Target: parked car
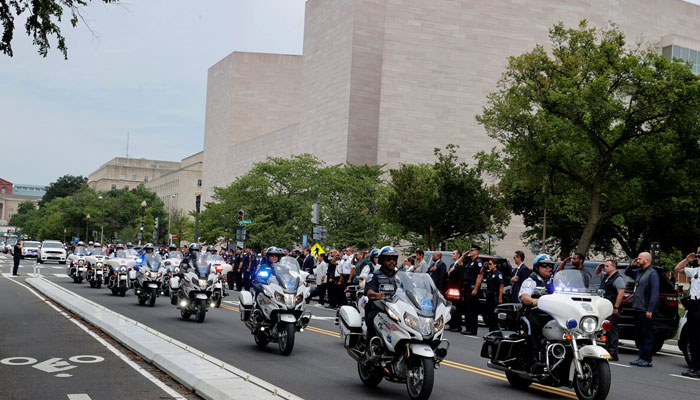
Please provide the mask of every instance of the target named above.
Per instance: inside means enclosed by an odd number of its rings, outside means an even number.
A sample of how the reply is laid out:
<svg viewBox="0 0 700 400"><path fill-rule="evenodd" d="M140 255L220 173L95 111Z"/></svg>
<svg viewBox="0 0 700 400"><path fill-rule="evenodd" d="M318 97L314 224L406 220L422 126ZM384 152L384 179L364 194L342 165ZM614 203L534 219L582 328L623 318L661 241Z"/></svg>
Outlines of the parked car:
<svg viewBox="0 0 700 400"><path fill-rule="evenodd" d="M24 241L23 244L21 257L24 258L28 257L32 257L37 258L38 256L40 246L40 242L36 241Z"/></svg>
<svg viewBox="0 0 700 400"><path fill-rule="evenodd" d="M61 242L52 240L44 240L41 244L39 255L37 260L39 264L47 261L56 261L61 264L66 264L66 251L63 244Z"/></svg>
<svg viewBox="0 0 700 400"><path fill-rule="evenodd" d="M666 340L674 338L679 326L680 318L678 313L679 293L660 267L653 267L659 276L659 295L658 310L654 317L653 323L654 343L654 353L658 352ZM632 308L632 301L634 294L634 280L623 273L629 267L629 263L618 263L618 270L623 277L626 285L625 296L620 308L619 327L620 339L634 340L634 314ZM605 261L584 261L584 268L590 275L590 289L600 288L600 277L594 273L597 266Z"/></svg>

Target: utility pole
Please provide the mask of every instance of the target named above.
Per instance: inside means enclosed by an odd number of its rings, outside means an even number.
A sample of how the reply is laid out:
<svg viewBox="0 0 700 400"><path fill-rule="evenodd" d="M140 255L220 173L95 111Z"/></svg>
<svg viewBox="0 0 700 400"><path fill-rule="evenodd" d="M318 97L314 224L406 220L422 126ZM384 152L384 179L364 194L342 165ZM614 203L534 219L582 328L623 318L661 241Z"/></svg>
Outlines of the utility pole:
<svg viewBox="0 0 700 400"><path fill-rule="evenodd" d="M198 233L199 221L199 217L201 202L201 192L196 192L195 195L195 218L194 239L194 243L198 243Z"/></svg>

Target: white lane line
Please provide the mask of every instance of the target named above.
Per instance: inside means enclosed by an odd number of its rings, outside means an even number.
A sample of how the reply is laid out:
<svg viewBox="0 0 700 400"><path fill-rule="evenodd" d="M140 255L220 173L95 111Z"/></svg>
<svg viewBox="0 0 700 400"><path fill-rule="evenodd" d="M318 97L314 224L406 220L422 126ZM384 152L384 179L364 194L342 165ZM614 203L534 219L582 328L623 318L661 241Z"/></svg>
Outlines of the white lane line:
<svg viewBox="0 0 700 400"><path fill-rule="evenodd" d="M680 375L673 374L669 374L669 376L671 376L679 378L691 380L696 381L700 381L700 379L696 378L687 377Z"/></svg>
<svg viewBox="0 0 700 400"><path fill-rule="evenodd" d="M633 366L621 364L613 362L609 362L609 364L621 367L630 368Z"/></svg>
<svg viewBox="0 0 700 400"><path fill-rule="evenodd" d="M114 347L84 325L57 307L31 288L17 281L10 279L12 281L25 288L47 304L87 333L109 350L123 361L161 389L175 400L188 400L176 391L171 388L134 362ZM79 399L87 399L85 398L76 398Z"/></svg>
<svg viewBox="0 0 700 400"><path fill-rule="evenodd" d="M68 276L64 273L54 273L53 275L56 277L65 277Z"/></svg>
<svg viewBox="0 0 700 400"><path fill-rule="evenodd" d="M6 278L11 278L12 276L12 274L10 273L2 273L2 276Z"/></svg>
<svg viewBox="0 0 700 400"><path fill-rule="evenodd" d="M91 400L91 398L86 394L69 394L67 395L69 400Z"/></svg>

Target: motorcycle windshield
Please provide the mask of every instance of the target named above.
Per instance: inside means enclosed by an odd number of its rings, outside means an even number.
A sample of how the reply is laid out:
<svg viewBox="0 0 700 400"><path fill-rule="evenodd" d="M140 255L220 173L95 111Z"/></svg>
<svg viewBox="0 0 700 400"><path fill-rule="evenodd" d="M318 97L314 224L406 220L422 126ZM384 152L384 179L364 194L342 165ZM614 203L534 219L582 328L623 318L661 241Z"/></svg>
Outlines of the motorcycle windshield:
<svg viewBox="0 0 700 400"><path fill-rule="evenodd" d="M397 291L396 296L402 297L407 303L412 304L420 311L419 314L423 316L433 316L437 307L439 299L438 291L431 277L426 273L408 273L401 271L397 273L397 281L400 289Z"/></svg>
<svg viewBox="0 0 700 400"><path fill-rule="evenodd" d="M125 251L123 250L118 250L115 254L116 258L126 258L127 256Z"/></svg>
<svg viewBox="0 0 700 400"><path fill-rule="evenodd" d="M73 254L80 256L83 256L87 254L87 251L85 247L81 246L77 247L74 248Z"/></svg>
<svg viewBox="0 0 700 400"><path fill-rule="evenodd" d="M143 266L154 272L157 272L160 268L161 261L160 256L154 253L150 253L152 254L144 254L143 257Z"/></svg>
<svg viewBox="0 0 700 400"><path fill-rule="evenodd" d="M555 291L560 292L587 293L596 293L595 289L590 287L590 275L587 270L568 269L560 271L554 275L553 280Z"/></svg>
<svg viewBox="0 0 700 400"><path fill-rule="evenodd" d="M93 252L92 250L92 255L105 255L104 249L100 247L101 248L94 248Z"/></svg>
<svg viewBox="0 0 700 400"><path fill-rule="evenodd" d="M210 269L210 266L208 262L206 254L198 253L194 262L194 270L198 275L200 279L204 279L208 277Z"/></svg>
<svg viewBox="0 0 700 400"><path fill-rule="evenodd" d="M178 251L172 251L168 253L168 258L171 259L178 259L182 260L184 257L182 253Z"/></svg>
<svg viewBox="0 0 700 400"><path fill-rule="evenodd" d="M298 287L300 282L299 278L300 276L300 270L298 262L292 257L283 257L275 266L275 275L280 286L287 292L292 293L296 293Z"/></svg>

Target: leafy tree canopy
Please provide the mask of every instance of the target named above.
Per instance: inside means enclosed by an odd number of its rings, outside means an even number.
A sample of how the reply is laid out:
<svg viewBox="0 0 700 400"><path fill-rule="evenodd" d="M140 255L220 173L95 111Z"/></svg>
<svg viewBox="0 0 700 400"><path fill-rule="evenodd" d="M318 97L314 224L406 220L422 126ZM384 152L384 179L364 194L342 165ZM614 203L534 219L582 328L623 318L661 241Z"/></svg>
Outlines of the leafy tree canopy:
<svg viewBox="0 0 700 400"><path fill-rule="evenodd" d="M24 26L27 35L32 37L34 45L38 46L38 53L46 58L50 46L49 36L55 36L58 49L67 60L67 47L59 25L67 11L70 15L70 25L75 28L82 16L79 10L93 0L0 0L0 21L3 26L3 32L0 44L0 51L11 57L13 56L12 42L15 29L15 19L26 14ZM106 3L113 3L119 0L97 0Z"/></svg>
<svg viewBox="0 0 700 400"><path fill-rule="evenodd" d="M49 185L41 201L42 205L51 201L56 198L70 196L82 189L86 188L88 179L86 177L80 176L64 175Z"/></svg>
<svg viewBox="0 0 700 400"><path fill-rule="evenodd" d="M584 20L577 29L568 29L559 23L550 30L551 54L539 45L530 52L510 58L496 91L489 95L487 105L477 118L485 127L489 135L500 142L503 148L491 154L489 165L500 164L491 170L501 178L502 189L514 193L509 202L513 210L525 216L528 227L541 226L543 210L556 210L548 221L559 235L562 250L575 242L578 251L585 253L593 246L602 226L613 223L608 237L640 243L636 228L630 230L630 222L649 224L653 208L693 192L696 172L688 168L699 158L700 128L700 80L684 63L666 60L654 49L628 48L623 35L615 25L602 29L589 28Z"/></svg>

